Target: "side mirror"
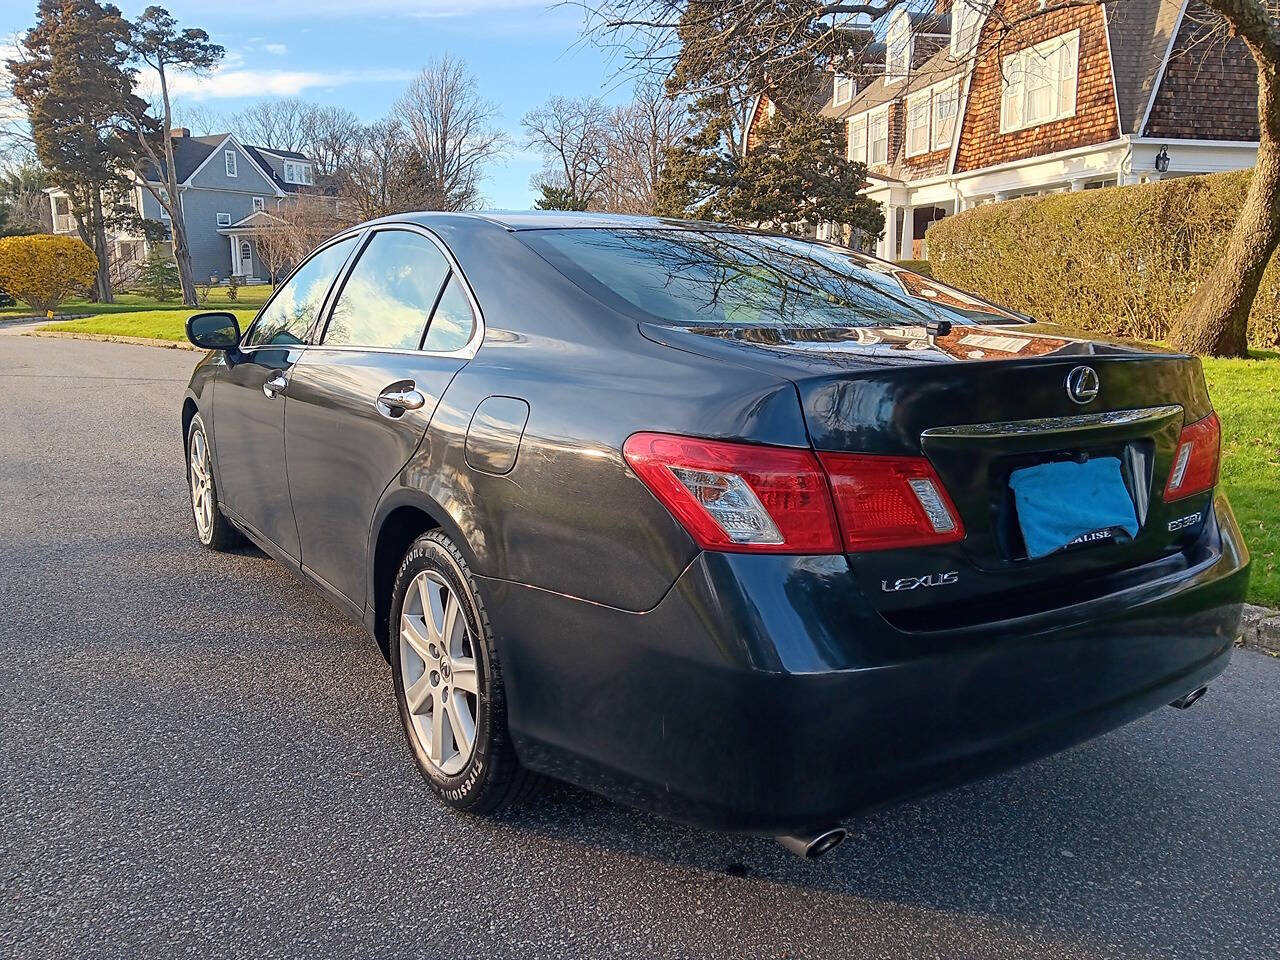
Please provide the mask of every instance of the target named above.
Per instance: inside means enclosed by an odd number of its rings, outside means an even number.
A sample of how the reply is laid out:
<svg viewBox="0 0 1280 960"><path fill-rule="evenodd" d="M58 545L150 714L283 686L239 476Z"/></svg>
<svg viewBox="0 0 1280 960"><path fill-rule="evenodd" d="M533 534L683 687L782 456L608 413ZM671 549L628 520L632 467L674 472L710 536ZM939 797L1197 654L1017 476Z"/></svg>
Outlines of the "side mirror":
<svg viewBox="0 0 1280 960"><path fill-rule="evenodd" d="M241 334L237 319L234 314L227 312L206 312L192 315L187 319L185 327L188 339L197 347L212 350L227 350L238 346Z"/></svg>

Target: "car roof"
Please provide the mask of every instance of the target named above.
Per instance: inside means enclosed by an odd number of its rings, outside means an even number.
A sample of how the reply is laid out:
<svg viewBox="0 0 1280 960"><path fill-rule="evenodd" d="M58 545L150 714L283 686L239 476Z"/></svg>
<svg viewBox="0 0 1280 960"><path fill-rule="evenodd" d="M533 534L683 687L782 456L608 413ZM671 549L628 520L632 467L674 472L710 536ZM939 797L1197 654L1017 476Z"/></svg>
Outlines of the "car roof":
<svg viewBox="0 0 1280 960"><path fill-rule="evenodd" d="M495 211L449 212L422 211L397 215L386 220L417 222L426 225L447 220L481 220L496 224L512 231L559 229L610 228L689 230L693 229L706 230L737 231L741 229L723 223L621 214L559 211Z"/></svg>

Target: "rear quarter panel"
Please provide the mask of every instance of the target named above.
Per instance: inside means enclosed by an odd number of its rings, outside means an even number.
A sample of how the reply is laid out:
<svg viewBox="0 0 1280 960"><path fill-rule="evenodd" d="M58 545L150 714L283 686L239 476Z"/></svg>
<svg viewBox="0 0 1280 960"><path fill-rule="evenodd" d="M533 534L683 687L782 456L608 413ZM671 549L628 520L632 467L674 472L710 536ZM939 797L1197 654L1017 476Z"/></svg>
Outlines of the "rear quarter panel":
<svg viewBox="0 0 1280 960"><path fill-rule="evenodd" d="M482 309L486 331L483 347L448 387L421 447L400 475L399 487L420 491L445 510L481 576L517 582L628 610L652 609L698 552L692 540L627 467L620 452L627 435L643 429L798 446L808 443L796 389L784 379L656 344L642 336L634 322L616 315L579 290L504 228L486 225L481 229L440 229L470 281ZM500 476L472 468L463 456L466 431L479 404L489 395L525 399L530 411L513 469Z"/></svg>

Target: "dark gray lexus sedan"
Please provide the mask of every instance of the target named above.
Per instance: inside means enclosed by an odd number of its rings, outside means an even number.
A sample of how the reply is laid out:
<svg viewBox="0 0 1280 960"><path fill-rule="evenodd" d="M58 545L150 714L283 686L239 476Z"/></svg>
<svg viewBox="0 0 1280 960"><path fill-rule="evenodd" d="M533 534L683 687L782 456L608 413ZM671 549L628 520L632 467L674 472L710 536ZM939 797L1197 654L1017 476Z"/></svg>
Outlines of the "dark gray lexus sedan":
<svg viewBox="0 0 1280 960"><path fill-rule="evenodd" d="M839 843L843 817L1025 762L1113 728L1163 705L1189 706L1228 662L1246 588L1248 554L1218 480L1219 429L1196 358L1073 337L896 266L827 244L700 223L586 214L422 214L375 221L332 238L298 266L242 334L231 314L193 315L187 333L209 352L196 367L181 411L193 513L200 542L219 550L247 537L364 624L388 657L408 745L426 781L452 807L484 813L520 795L537 771L697 825L770 833L809 857Z"/></svg>

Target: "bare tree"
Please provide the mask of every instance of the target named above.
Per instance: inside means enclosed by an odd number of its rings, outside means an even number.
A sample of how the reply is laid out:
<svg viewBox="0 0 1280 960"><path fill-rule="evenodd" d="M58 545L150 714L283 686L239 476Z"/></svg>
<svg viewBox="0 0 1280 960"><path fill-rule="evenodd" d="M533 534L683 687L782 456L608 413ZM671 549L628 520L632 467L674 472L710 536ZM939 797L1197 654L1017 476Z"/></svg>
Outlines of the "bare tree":
<svg viewBox="0 0 1280 960"><path fill-rule="evenodd" d="M526 146L540 153L544 167L530 179L535 189L545 184L564 190L564 199L576 207L584 208L596 205L603 188L609 159L610 112L599 99L592 97L573 98L552 96L540 107L526 114L521 121L526 137Z"/></svg>
<svg viewBox="0 0 1280 960"><path fill-rule="evenodd" d="M307 143L307 116L313 105L296 97L261 100L232 115L231 124L238 137L246 143L271 149L302 152Z"/></svg>
<svg viewBox="0 0 1280 960"><path fill-rule="evenodd" d="M298 149L314 162L318 176L327 181L336 178L352 152L360 136L362 127L358 118L352 111L340 107L310 104L303 118L303 145Z"/></svg>
<svg viewBox="0 0 1280 960"><path fill-rule="evenodd" d="M175 126L190 129L195 137L210 136L227 132L233 125L231 118L201 102L187 102L175 99L172 105L173 119Z"/></svg>
<svg viewBox="0 0 1280 960"><path fill-rule="evenodd" d="M634 214L652 214L656 206L655 187L665 165L667 151L683 141L692 131L686 106L667 94L659 82L643 80L637 85L633 102L615 109L610 116L607 146L607 160L603 182L603 206L609 211Z"/></svg>
<svg viewBox="0 0 1280 960"><path fill-rule="evenodd" d="M416 179L410 175L414 162L413 147L404 126L395 118L387 118L361 128L338 177L338 192L344 214L359 222L413 209L417 200Z"/></svg>
<svg viewBox="0 0 1280 960"><path fill-rule="evenodd" d="M251 233L258 256L269 272L273 283L277 282L284 273L323 241L337 232L345 225L336 214L337 207L332 197L320 194L299 193L295 195L290 201L271 213L258 216L261 223Z"/></svg>
<svg viewBox="0 0 1280 960"><path fill-rule="evenodd" d="M447 56L429 63L411 83L395 107L394 116L401 121L408 132L421 167L420 179L433 209L450 210L472 209L481 202L480 185L485 165L502 157L509 143L507 135L493 125L499 113L497 107L479 95L476 81L461 60Z"/></svg>

